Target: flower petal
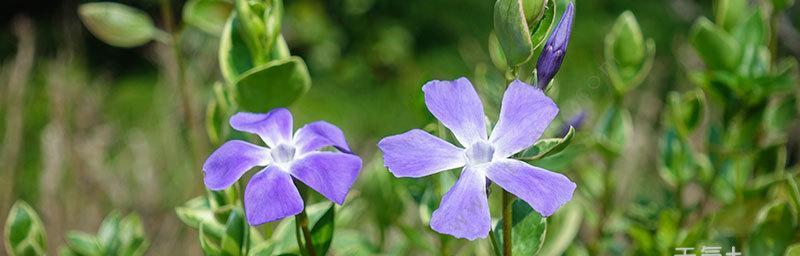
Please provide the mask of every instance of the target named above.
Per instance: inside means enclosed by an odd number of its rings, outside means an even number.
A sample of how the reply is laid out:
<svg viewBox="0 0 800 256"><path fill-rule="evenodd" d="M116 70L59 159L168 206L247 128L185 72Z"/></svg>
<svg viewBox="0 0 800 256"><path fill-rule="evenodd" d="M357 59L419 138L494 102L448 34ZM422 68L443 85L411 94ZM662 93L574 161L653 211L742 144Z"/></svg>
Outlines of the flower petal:
<svg viewBox="0 0 800 256"><path fill-rule="evenodd" d="M319 121L310 123L297 130L294 137L294 144L298 149L300 153L305 153L317 150L323 147L330 146L336 147L340 150L349 152L350 150L343 133L338 127L324 121Z"/></svg>
<svg viewBox="0 0 800 256"><path fill-rule="evenodd" d="M268 146L273 147L277 146L280 142L289 142L292 138L292 116L288 109L282 108L276 108L265 114L257 113L239 112L230 118L230 123L233 128L240 131L257 134Z"/></svg>
<svg viewBox="0 0 800 256"><path fill-rule="evenodd" d="M276 166L269 166L251 177L244 194L244 203L247 221L251 226L255 226L270 222L300 213L304 207L303 201L289 173L285 172Z"/></svg>
<svg viewBox="0 0 800 256"><path fill-rule="evenodd" d="M432 229L440 233L447 234L460 238L465 238L469 240L486 237L491 227L491 222L486 191L486 181L483 170L475 166L467 166L463 170L459 179L455 184L443 197L438 209L433 212L430 224Z"/></svg>
<svg viewBox="0 0 800 256"><path fill-rule="evenodd" d="M453 81L444 81L434 80L425 84L422 89L425 94L425 102L430 112L447 127L451 130L459 142L465 147L472 145L475 140L486 139L487 135L483 106L478 95L470 81L463 77Z"/></svg>
<svg viewBox="0 0 800 256"><path fill-rule="evenodd" d="M441 171L460 167L465 165L465 160L463 150L447 142L424 131L418 129L414 129L405 133L384 138L377 144L383 153L383 158L385 166L397 177L420 177L429 175Z"/></svg>
<svg viewBox="0 0 800 256"><path fill-rule="evenodd" d="M210 155L204 164L202 168L205 174L204 182L207 187L212 190L221 190L227 188L239 179L248 170L256 166L266 166L270 161L270 154L269 149L261 147L239 140L233 140L225 143Z"/></svg>
<svg viewBox="0 0 800 256"><path fill-rule="evenodd" d="M571 200L576 184L571 181L564 175L533 166L517 160L505 159L504 160L494 161L488 165L486 174L489 179L526 202L544 217L551 215L562 205Z"/></svg>
<svg viewBox="0 0 800 256"><path fill-rule="evenodd" d="M358 156L346 153L330 152L315 152L307 155L302 158L295 161L291 167L291 174L298 179L330 200L338 204L343 204L347 194L358 175L361 168L362 162Z"/></svg>
<svg viewBox="0 0 800 256"><path fill-rule="evenodd" d="M493 130L489 140L495 148L495 158L505 158L525 149L532 145L536 142L558 113L558 108L552 100L545 95L543 91L525 83L515 80L508 88L505 93L502 103L500 116L498 122Z"/></svg>

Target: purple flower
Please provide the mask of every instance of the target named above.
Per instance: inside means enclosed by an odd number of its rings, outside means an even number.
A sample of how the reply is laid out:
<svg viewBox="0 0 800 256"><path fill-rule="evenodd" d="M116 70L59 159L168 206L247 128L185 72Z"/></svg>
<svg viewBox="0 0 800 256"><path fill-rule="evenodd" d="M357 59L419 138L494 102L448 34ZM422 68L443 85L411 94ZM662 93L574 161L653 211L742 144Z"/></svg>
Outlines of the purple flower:
<svg viewBox="0 0 800 256"><path fill-rule="evenodd" d="M379 142L386 167L397 177L422 177L445 170L463 167L460 178L444 197L431 219L431 227L438 232L472 240L485 237L490 230L491 222L486 192L486 178L522 199L543 216L549 216L559 207L571 199L576 185L563 175L539 168L508 157L533 145L557 114L558 108L551 99L544 95L543 91L519 81L512 82L504 94L499 120L489 136L486 128L483 107L478 95L469 81L465 77L452 81L431 81L423 86L426 104L431 113L453 132L457 140L464 148L456 146L418 129L385 138Z"/></svg>
<svg viewBox="0 0 800 256"><path fill-rule="evenodd" d="M586 116L586 111L581 110L578 114L577 114L571 117L568 121L564 123L561 129L560 136L558 137L565 137L569 131L572 126L575 130L579 130L582 126L585 120Z"/></svg>
<svg viewBox="0 0 800 256"><path fill-rule="evenodd" d="M574 6L573 2L570 2L557 25L546 42L544 47L537 61L537 87L544 90L559 70L566 52L570 36L572 22L574 15Z"/></svg>
<svg viewBox="0 0 800 256"><path fill-rule="evenodd" d="M256 134L266 143L267 147L262 147L238 140L228 141L209 156L203 167L205 174L204 184L211 190L222 190L232 185L248 170L256 166L265 167L252 176L245 190L244 197L245 210L248 223L253 226L277 220L300 213L304 207L304 202L293 180L299 180L332 201L341 205L361 169L362 161L358 156L345 153L318 150L329 146L350 151L341 130L330 123L319 121L308 124L292 133L293 120L290 112L284 108L278 108L265 114L240 112L231 117L230 124L236 130Z"/></svg>

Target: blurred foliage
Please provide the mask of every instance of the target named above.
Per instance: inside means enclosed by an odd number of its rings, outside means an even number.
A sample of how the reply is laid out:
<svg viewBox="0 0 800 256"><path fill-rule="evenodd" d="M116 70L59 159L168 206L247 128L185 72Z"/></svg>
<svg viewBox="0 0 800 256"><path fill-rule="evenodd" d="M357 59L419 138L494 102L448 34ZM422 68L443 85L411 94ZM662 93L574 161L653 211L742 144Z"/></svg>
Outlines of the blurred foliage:
<svg viewBox="0 0 800 256"><path fill-rule="evenodd" d="M396 179L383 167L374 145L380 137L427 125L436 136L452 139L425 109L420 88L425 81L469 76L484 97L490 121L496 118L510 62L531 70L542 43L567 1L525 1L513 30L496 20L499 1L396 1L356 0L230 1L226 0L122 1L116 3L62 2L55 8L40 8L50 1L15 1L2 11L32 17L34 27L4 18L1 23L15 33L0 33L0 98L1 134L0 210L7 221L3 235L5 252L13 255L113 253L138 256L146 247L152 255L195 254L269 255L298 252L296 225L292 218L259 227L246 227L236 188L222 192L203 192L198 162L227 138L253 139L230 130L226 118L239 110L258 111L290 104L297 124L324 119L343 129L354 151L365 160L364 169L344 207L332 206L314 193L307 207L315 247L332 255L492 254L494 250L488 238L474 243L440 236L428 228L430 214L457 176L453 171L420 180ZM532 213L514 222L532 226L547 225L539 247L514 249L546 255L674 254L677 247L721 246L725 252L733 247L747 255L795 255L800 249L798 215L800 211L797 77L800 7L786 0L650 1L578 1L569 52L549 92L562 111L542 141L526 152L530 163L563 173L579 184L574 199L546 220ZM587 124L561 139L557 125L584 110ZM503 43L519 39L534 50L516 51ZM113 208L139 212L142 216L111 214L100 221ZM491 209L498 209L499 193L490 194ZM274 90L276 77L293 90ZM100 224L97 234L83 233ZM26 42L25 31L37 37Z"/></svg>

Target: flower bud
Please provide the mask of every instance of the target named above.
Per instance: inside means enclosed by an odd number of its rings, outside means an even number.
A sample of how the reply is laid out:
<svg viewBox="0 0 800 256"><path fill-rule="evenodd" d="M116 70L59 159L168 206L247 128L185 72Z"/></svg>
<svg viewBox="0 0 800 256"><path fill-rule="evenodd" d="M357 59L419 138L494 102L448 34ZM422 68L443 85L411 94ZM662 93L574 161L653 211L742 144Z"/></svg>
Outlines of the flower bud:
<svg viewBox="0 0 800 256"><path fill-rule="evenodd" d="M558 71L562 63L567 48L571 30L572 22L574 15L574 3L570 2L557 25L546 42L537 62L537 87L544 90L549 83Z"/></svg>

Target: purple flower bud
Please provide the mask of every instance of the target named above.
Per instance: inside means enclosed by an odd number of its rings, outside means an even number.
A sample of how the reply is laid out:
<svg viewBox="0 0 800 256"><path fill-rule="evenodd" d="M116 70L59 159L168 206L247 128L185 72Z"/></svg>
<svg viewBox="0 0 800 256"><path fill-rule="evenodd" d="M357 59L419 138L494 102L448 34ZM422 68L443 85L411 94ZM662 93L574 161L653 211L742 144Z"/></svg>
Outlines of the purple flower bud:
<svg viewBox="0 0 800 256"><path fill-rule="evenodd" d="M562 63L567 47L570 35L573 17L574 17L574 6L573 2L570 2L557 25L546 42L537 62L537 87L544 90L558 71Z"/></svg>

